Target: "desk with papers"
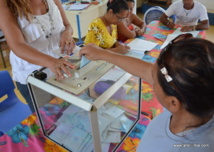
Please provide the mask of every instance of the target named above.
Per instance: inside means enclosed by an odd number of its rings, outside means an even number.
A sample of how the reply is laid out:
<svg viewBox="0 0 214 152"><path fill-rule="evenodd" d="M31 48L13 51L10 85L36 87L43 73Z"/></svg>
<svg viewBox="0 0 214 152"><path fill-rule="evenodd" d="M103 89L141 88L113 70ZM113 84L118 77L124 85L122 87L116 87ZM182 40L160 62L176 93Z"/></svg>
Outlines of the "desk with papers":
<svg viewBox="0 0 214 152"><path fill-rule="evenodd" d="M182 34L180 31L180 27L181 26L177 25L172 29L171 29L165 26L165 25L158 21L154 21L147 25L146 31L142 36L138 36L136 39L144 40L145 41L149 41L149 44L141 49L142 51L138 57L139 58L145 61L149 62L154 63L159 55L162 47L164 47L165 43L170 42L167 40L166 42L167 37L172 38L176 36L177 35ZM148 117L152 118L159 114L163 111L163 107L162 106L158 101L155 94L154 95L153 89L151 85L144 81L143 80L142 87L143 88L142 92L142 96L141 98L142 102L142 106L141 108L142 112L145 112L150 116ZM195 32L191 32L195 37L202 38L206 38L206 32L204 31L193 31ZM150 44L157 44L151 50L147 50L147 53L144 55L145 47L151 46ZM135 39L130 39L125 42L125 44L130 44ZM144 41L143 44L145 43Z"/></svg>
<svg viewBox="0 0 214 152"><path fill-rule="evenodd" d="M10 152L36 151L43 152L47 151L48 152L56 151L61 152L67 151L78 152L107 152L117 150L124 150L123 142L126 138L131 140L137 137L136 142L141 138L150 120L140 113L140 88L141 82L139 78L135 77L115 66L110 66L102 76L96 75L92 76L97 78L94 83L90 84L80 92L67 88L67 80L74 81L72 77L59 82L65 85L59 85L52 81L48 81L49 79L53 80L50 69L42 69L49 77L45 80L40 80L32 75L29 76L27 80L32 94L37 116L34 114L27 118L4 135L1 135L0 140L0 151L6 151L10 148ZM105 70L104 68L108 66L108 63L101 65L97 64L92 67L97 66L96 71ZM85 76L81 81L87 81L81 83L86 83L93 77ZM85 85L75 86L80 88ZM136 145L131 145L135 148L136 150ZM73 88L72 84L70 87ZM132 134L132 129L134 133ZM129 132L131 137L129 137Z"/></svg>
<svg viewBox="0 0 214 152"><path fill-rule="evenodd" d="M44 136L42 132L42 129L39 123L38 117L34 114L33 114L27 118L8 132L9 133L0 136L0 151L21 152L51 152L55 151L60 152L68 152L68 151L49 139ZM91 138L87 131L91 129L88 124L88 117L83 117L85 111L79 108L70 106L72 104L66 104L63 99L57 98L52 98L48 104L41 109L41 112L46 123L45 126L47 127L51 125L56 122L58 124L62 124L64 123L63 127L59 126L58 131L54 132L54 124L49 133L54 140L57 136L58 142L62 142L69 147L76 148L75 146L70 145L65 141L59 139L59 138L64 139L63 135L66 135L65 128L69 129L68 125L76 126L80 126L77 128L75 128L74 132L80 132L81 136L87 137L85 141L79 137L77 142L75 141L78 148L84 149L79 142L85 142L85 146L90 150L91 146L86 144L91 142ZM121 129L122 124L124 127L123 121L132 122L133 120L132 115L126 115L125 113L134 113L138 109L137 105L129 100L135 96L129 96L122 102L118 102L118 100L111 100L110 105L106 105L100 109L98 118L102 127L100 128L105 128L105 126L109 126L108 129L115 130ZM168 34L172 33L177 29L169 29L159 22L155 21L147 25L147 30L143 36L138 37L138 39L149 41L158 44L147 54L142 56L143 60L154 63L160 52L160 48L164 42ZM131 151L135 151L138 144L146 128L150 121L148 118L141 114L140 119L134 128L124 140L116 152L122 151L126 152ZM153 117L157 115L163 111L162 106L158 102L156 97L154 94L151 86L145 82L142 83L143 87L141 99L143 103L142 104L141 111L148 113L149 117ZM129 91L130 94L136 94L136 85L132 85L133 83L137 84L135 78L132 78L127 85L124 86L125 89ZM115 133L113 137L112 136L108 136L104 130L100 130L104 136L102 137L108 137L110 138L100 139L105 142L114 138L114 140L119 140L119 138ZM116 145L117 144L111 143L109 144L103 144L102 147L105 151L112 152ZM205 38L205 31L200 31L197 37ZM97 98L96 93L91 94L92 98ZM106 116L113 118L114 119L107 119L110 121L101 121L106 120ZM114 122L115 119L118 119L121 123L119 124ZM114 115L112 115L112 112L116 110L118 112ZM115 110L119 107L124 107L123 109ZM134 40L128 40L126 43L133 41ZM81 128L85 128L84 131L80 130ZM63 134L58 134L60 130ZM125 124L129 128L128 126L129 122ZM103 77L103 81L107 78ZM83 97L87 99L87 96ZM117 105L116 107L111 105ZM60 112L60 115L56 115ZM67 138L73 135L65 137Z"/></svg>

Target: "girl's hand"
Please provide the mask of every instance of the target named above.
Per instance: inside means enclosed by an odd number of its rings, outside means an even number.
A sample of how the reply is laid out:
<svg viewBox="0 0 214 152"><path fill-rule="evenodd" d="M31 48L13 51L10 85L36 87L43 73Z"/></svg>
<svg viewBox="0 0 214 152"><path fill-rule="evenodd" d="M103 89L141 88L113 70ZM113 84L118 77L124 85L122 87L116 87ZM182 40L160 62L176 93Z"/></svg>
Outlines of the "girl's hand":
<svg viewBox="0 0 214 152"><path fill-rule="evenodd" d="M140 27L136 27L135 30L136 35L138 36L142 36L144 32L144 30L139 28Z"/></svg>
<svg viewBox="0 0 214 152"><path fill-rule="evenodd" d="M123 44L124 43L116 42L115 45L115 51L114 52L122 54L125 54L129 51L130 47Z"/></svg>
<svg viewBox="0 0 214 152"><path fill-rule="evenodd" d="M75 46L75 42L73 38L72 37L72 32L71 34L70 30L64 30L61 35L60 43L61 51L62 54L66 53L66 54L70 55L72 52Z"/></svg>
<svg viewBox="0 0 214 152"><path fill-rule="evenodd" d="M50 61L50 65L49 67L53 73L55 73L57 80L65 79L64 73L65 74L69 77L71 77L72 76L68 69L68 68L73 69L75 69L76 68L74 64L73 64L66 60L68 59L64 58L58 59L54 58Z"/></svg>

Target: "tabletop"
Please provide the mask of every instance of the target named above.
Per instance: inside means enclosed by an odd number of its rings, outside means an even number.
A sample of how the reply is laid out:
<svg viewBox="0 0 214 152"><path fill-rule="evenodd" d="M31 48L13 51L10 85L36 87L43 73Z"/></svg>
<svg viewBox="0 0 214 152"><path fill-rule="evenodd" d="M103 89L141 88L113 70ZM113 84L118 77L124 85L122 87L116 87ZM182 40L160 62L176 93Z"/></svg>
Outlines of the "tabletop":
<svg viewBox="0 0 214 152"><path fill-rule="evenodd" d="M158 45L147 53L147 54L143 56L142 60L153 63L155 62L161 51L161 49L160 49L167 37L167 35L171 34L179 28L182 26L176 25L175 26L175 27L171 29L167 27L159 21L153 21L148 25L147 26L146 31L142 36L136 37L140 39L146 40L157 43ZM142 108L141 106L142 112L143 112L147 114L151 119L159 114L163 111L163 107L162 106L158 101L154 93L151 85L144 81L143 80L142 86L143 90L142 91ZM204 31L199 31L198 35L195 37L202 38L206 38L206 32ZM126 43L128 43L132 41L134 39L130 39L125 42Z"/></svg>
<svg viewBox="0 0 214 152"><path fill-rule="evenodd" d="M4 135L0 135L0 151L3 152L69 152L57 144L56 144L52 141L48 139L43 135L42 130L39 124L39 120L35 114L32 114L27 118ZM126 149L134 149L136 150L138 144L146 128L150 121L151 120L143 115L141 115L141 117L139 121L132 131L121 146L119 147L118 152L123 150ZM55 114L63 105L63 103L56 103L56 99L55 101L50 102L48 108L52 108L52 112L51 113L47 110L45 110L47 107L42 110L42 112L46 113L47 117L43 119L49 120L46 122L50 122L54 120L56 115ZM104 152L112 152L115 146L115 144L110 144L110 145L107 150L106 148Z"/></svg>
<svg viewBox="0 0 214 152"><path fill-rule="evenodd" d="M0 152L67 152L67 151L48 139L44 137L38 122L36 114L33 114L27 118L4 135L0 135ZM159 103L153 91L152 86L145 82L143 82L142 99L143 104L142 105L142 113L140 121L137 124L132 131L124 141L117 151L118 152L135 152L138 144L145 131L146 128L149 123L151 118L155 117L157 115L163 111L163 107ZM143 60L154 63L156 59L161 51L160 48L164 41L167 35L173 33L179 26L174 27L176 28L170 29L168 28L158 21L153 21L148 25L145 33L141 36L137 37L138 38L158 43L159 44L141 59ZM200 31L197 37L205 38L205 31ZM114 146L112 145L108 151L111 152ZM144 115L142 115L146 113L150 117L149 118ZM127 43L133 40L128 40ZM51 117L51 114L48 115Z"/></svg>

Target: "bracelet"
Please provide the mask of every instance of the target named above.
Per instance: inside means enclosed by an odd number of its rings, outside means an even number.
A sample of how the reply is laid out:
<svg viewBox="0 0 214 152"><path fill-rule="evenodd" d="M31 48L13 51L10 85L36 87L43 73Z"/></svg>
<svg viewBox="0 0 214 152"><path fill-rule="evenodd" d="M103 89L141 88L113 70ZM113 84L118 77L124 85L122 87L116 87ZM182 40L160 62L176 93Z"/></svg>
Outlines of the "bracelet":
<svg viewBox="0 0 214 152"><path fill-rule="evenodd" d="M166 25L168 26L170 23L170 21L168 21Z"/></svg>

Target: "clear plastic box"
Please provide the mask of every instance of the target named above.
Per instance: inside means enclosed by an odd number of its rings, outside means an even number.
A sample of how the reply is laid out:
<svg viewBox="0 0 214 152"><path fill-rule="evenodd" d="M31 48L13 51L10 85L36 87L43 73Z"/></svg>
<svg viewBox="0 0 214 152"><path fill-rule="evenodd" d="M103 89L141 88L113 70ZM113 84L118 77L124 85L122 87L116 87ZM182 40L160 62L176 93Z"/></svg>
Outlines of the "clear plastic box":
<svg viewBox="0 0 214 152"><path fill-rule="evenodd" d="M38 72L46 74L48 77L43 80L36 78L35 72L29 76L27 80L36 111L43 133L46 137L70 151L75 152L108 152L109 148L115 151L131 131L140 118L141 79L133 76L119 68L105 61L97 61L93 66L85 67L86 69L90 68L84 75L74 76L61 81L56 81L55 76L47 69L43 69ZM78 72L74 70L70 73Z"/></svg>

